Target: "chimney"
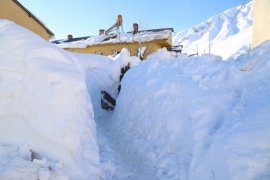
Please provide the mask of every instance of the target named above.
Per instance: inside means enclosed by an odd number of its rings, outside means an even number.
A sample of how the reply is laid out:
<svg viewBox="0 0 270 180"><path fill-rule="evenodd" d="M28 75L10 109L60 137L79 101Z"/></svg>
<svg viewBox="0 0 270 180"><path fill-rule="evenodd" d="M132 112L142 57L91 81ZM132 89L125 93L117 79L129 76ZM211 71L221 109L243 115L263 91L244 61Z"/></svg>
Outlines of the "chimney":
<svg viewBox="0 0 270 180"><path fill-rule="evenodd" d="M139 29L138 24L137 23L133 23L133 34L134 34L138 33Z"/></svg>
<svg viewBox="0 0 270 180"><path fill-rule="evenodd" d="M67 34L67 39L69 40L73 39L73 37L70 33L68 36Z"/></svg>
<svg viewBox="0 0 270 180"><path fill-rule="evenodd" d="M99 31L99 35L101 35L105 34L105 30L104 29L100 29Z"/></svg>

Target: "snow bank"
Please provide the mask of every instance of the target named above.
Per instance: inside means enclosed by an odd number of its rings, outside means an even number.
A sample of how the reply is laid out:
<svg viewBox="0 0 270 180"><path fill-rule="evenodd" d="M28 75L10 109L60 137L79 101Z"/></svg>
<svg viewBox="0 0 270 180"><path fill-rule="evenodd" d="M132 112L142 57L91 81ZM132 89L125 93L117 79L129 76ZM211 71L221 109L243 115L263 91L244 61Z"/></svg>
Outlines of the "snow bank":
<svg viewBox="0 0 270 180"><path fill-rule="evenodd" d="M117 104L114 114L114 120L119 130L124 132L123 136L131 140L135 147L139 147L139 151L147 156L146 161L153 161L159 179L263 179L269 179L270 175L270 140L270 115L269 111L270 105L270 61L270 41L255 49L249 54L240 57L234 61L222 61L221 57L209 55L189 58L182 56L175 58L169 57L165 59L165 53L159 54L141 63L126 74L122 82L122 90L117 100Z"/></svg>
<svg viewBox="0 0 270 180"><path fill-rule="evenodd" d="M100 176L99 163L99 154L96 139L96 133L91 100L89 97L85 83L85 76L83 71L75 57L68 53L43 40L36 35L9 21L4 20L0 20L0 128L0 154L1 158L0 169L0 179L4 178L13 178L24 173L26 177L29 172L34 180L42 177L38 174L43 171L42 167L47 167L44 173L53 178L61 177L74 178L89 178L96 179ZM19 149L27 147L25 151L27 155L21 155ZM37 165L39 162L48 165Z"/></svg>
<svg viewBox="0 0 270 180"><path fill-rule="evenodd" d="M176 34L173 38L173 45L183 45L183 52L188 54L188 55L197 53L202 54L209 53L221 56L226 59L232 56L234 58L242 54L245 54L250 48L251 39L252 35L252 1L242 6L244 7L239 6L232 8L210 18L206 21L185 31L180 32Z"/></svg>

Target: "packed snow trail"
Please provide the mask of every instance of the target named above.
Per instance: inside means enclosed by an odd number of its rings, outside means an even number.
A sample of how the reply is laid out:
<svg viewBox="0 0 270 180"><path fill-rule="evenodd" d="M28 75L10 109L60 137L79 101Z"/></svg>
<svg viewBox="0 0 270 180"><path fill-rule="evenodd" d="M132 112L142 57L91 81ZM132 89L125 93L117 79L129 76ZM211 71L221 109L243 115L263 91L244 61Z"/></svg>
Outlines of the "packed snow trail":
<svg viewBox="0 0 270 180"><path fill-rule="evenodd" d="M104 90L115 97L118 92L119 79L120 75L120 69L130 63L132 65L140 62L140 59L136 57L130 57L129 52L125 49L123 49L113 62L110 58L102 56L94 55L79 54L73 53L82 63L85 69L86 77L86 82L91 99L93 103L94 117L96 123L97 135L97 139L99 148L101 165L104 173L104 179L108 180L115 179L119 180L124 179L155 179L155 170L153 162L148 155L139 153L140 149L138 146L133 145L134 139L127 139L127 132L122 131L116 124L116 120L112 117L115 113L106 111L101 108L101 91Z"/></svg>
<svg viewBox="0 0 270 180"><path fill-rule="evenodd" d="M104 174L104 179L108 180L112 180L132 179L137 180L139 179L148 180L156 179L155 173L155 169L154 165L150 159L146 156L138 152L138 147L132 145L133 139L127 139L125 134L122 133L123 131L117 127L114 120L112 116L114 112L108 112L102 109L100 104L101 100L101 89L111 90L111 92L115 89L113 80L111 82L111 75L109 71L101 68L96 69L91 66L93 63L92 60L90 66L87 66L86 77L87 86L93 103L94 114L94 118L96 122L97 136L98 143L100 152L101 164ZM100 58L98 62L102 61Z"/></svg>
<svg viewBox="0 0 270 180"><path fill-rule="evenodd" d="M155 168L153 164L142 154L138 153L138 147L132 146L132 139L126 139L124 134L121 133L121 132L114 124L111 117L111 114L105 112L96 116L98 142L100 150L101 162L102 162L105 175L105 179L132 179L136 180L140 179L149 180L155 179Z"/></svg>

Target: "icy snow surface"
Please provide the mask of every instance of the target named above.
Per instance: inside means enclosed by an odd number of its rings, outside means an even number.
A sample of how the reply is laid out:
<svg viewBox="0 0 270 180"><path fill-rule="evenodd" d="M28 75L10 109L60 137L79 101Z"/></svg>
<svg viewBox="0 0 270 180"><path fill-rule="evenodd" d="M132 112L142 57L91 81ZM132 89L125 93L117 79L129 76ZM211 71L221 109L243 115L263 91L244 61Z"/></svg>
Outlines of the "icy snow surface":
<svg viewBox="0 0 270 180"><path fill-rule="evenodd" d="M39 179L43 177L58 178L73 177L98 179L100 175L98 146L96 140L96 130L92 105L85 83L85 77L83 69L74 56L58 48L29 31L7 20L0 20L0 134L0 179L11 179L19 177L29 177L25 179Z"/></svg>
<svg viewBox="0 0 270 180"><path fill-rule="evenodd" d="M214 16L206 21L185 31L177 33L173 38L173 45L183 45L183 52L189 55L196 54L196 53L203 54L209 53L221 56L226 59L232 56L236 57L247 52L250 48L252 29L252 1L242 6L244 7L239 6L228 10L224 12Z"/></svg>

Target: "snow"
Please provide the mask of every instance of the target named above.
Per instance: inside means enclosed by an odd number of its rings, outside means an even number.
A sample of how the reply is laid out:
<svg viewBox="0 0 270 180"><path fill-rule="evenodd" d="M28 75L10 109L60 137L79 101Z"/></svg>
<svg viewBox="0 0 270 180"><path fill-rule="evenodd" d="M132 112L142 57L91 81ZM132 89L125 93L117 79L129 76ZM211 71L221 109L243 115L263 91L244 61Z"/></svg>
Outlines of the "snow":
<svg viewBox="0 0 270 180"><path fill-rule="evenodd" d="M145 31L139 32L135 34L131 33L119 33L115 38L114 35L102 35L94 36L90 37L85 40L82 40L70 42L64 42L67 40L62 40L58 41L61 43L55 45L62 48L84 48L91 45L101 44L116 43L120 43L126 42L124 43L135 42L147 42L155 40L159 40L168 39L171 34L171 30L162 30L157 32L153 31Z"/></svg>
<svg viewBox="0 0 270 180"><path fill-rule="evenodd" d="M4 179L19 176L24 172L29 173L29 178L37 179L39 173L44 174L52 173L52 177L58 174L65 177L79 177L83 178L92 177L98 179L100 175L99 162L99 155L96 137L96 131L92 103L85 84L85 77L83 69L76 58L25 29L7 20L0 20L0 90L1 94L0 107L0 151L1 162L7 162L0 164L0 174L3 175L7 174ZM31 160L28 156L21 156L16 149L20 149L25 146L29 147L27 151L32 153L33 158ZM45 161L47 159L52 169L48 171L42 170L43 166L37 164L36 161ZM58 163L60 168L53 169ZM5 164L11 160L9 167ZM16 168L11 170L7 167Z"/></svg>
<svg viewBox="0 0 270 180"><path fill-rule="evenodd" d="M87 73L87 83L94 105L95 119L97 123L98 141L100 149L101 161L105 179L257 179L269 179L269 169L270 145L268 140L270 135L269 111L269 73L270 41L243 56L225 61L220 56L206 55L195 57L189 57L182 55L175 57L164 48L141 63L134 63L132 69L127 72L121 84L122 88L118 97L117 88L119 84L120 69L133 59L129 57L126 50L120 53L118 57L111 60L97 55L76 55L83 63ZM100 90L105 90L111 93L117 100L117 106L113 113L104 112L100 107Z"/></svg>
<svg viewBox="0 0 270 180"><path fill-rule="evenodd" d="M151 166L151 162L144 161L144 155L136 153L138 148L129 143L133 139L127 139L119 129L111 118L111 113L105 111L100 108L100 91L105 90L116 98L118 97L118 91L120 72L121 67L123 67L129 64L134 67L139 65L140 59L136 57L130 57L127 50L123 49L119 55L114 58L109 59L98 55L74 54L83 63L86 73L87 78L86 80L93 104L97 126L97 134L100 150L101 162L101 166L103 169L105 179L153 179L155 176L155 169Z"/></svg>
<svg viewBox="0 0 270 180"><path fill-rule="evenodd" d="M39 179L43 180L51 178L57 179L61 179L64 180L69 178L61 173L62 166L60 163L56 163L43 158L42 160L32 159L31 154L29 147L25 146L17 147L13 146L1 145L0 148L0 166L1 168L0 179Z"/></svg>
<svg viewBox="0 0 270 180"><path fill-rule="evenodd" d="M161 59L155 58L148 59L132 69L124 76L121 92L117 100L117 105L112 120L126 139L131 139L130 144L134 147L139 148L137 153L144 154L146 161L153 162L152 166L156 168L157 179L269 179L270 175L269 165L270 161L270 132L269 95L270 89L269 72L270 42L268 42L250 52L250 53L235 60L223 61L221 57L210 55L204 55L200 57L191 57L181 56L177 58L164 58L164 52L160 52L153 57L163 56Z"/></svg>
<svg viewBox="0 0 270 180"><path fill-rule="evenodd" d="M67 52L44 40L25 29L9 21L0 20L0 165L0 179L104 179L109 180L118 179L145 180L160 179L164 180L185 179L222 179L270 179L270 124L269 120L270 84L270 41L252 50L248 50L248 42L251 25L251 3L248 3L239 13L233 25L228 25L229 19L237 12L237 8L231 9L215 17L191 30L177 35L176 43L195 47L199 43L212 43L211 52L217 55L201 53L197 56L187 57L194 52L184 49L185 54L175 55L164 48L149 56L144 62L137 57L131 57L127 49L123 49L116 57L108 57L92 54L83 54ZM116 99L116 108L112 113L102 109L100 104L102 89ZM132 66L120 83L121 67ZM202 31L207 35L199 36ZM117 88L121 85L120 94ZM225 51L223 47L231 47Z"/></svg>
<svg viewBox="0 0 270 180"><path fill-rule="evenodd" d="M101 159L101 166L103 170L105 179L129 179L133 177L133 179L145 179L145 174L142 170L146 171L145 166L138 166L134 167L133 163L138 159L133 157L131 161L130 153L132 149L131 147L129 151L126 145L126 141L123 137L121 133L122 132L118 132L117 127L114 127L110 118L111 114L101 109L100 103L101 99L101 90L104 90L108 92L116 99L118 95L118 89L120 77L120 69L130 64L131 68L139 64L141 60L137 57L131 57L127 49L123 49L120 54L115 57L108 58L103 56L92 54L93 55L77 53L72 54L77 57L83 65L86 73L86 81L89 93L93 102L93 107L95 114L95 118L97 125L97 134L100 153ZM133 168L134 173L129 172ZM135 147L133 150L137 151Z"/></svg>
<svg viewBox="0 0 270 180"><path fill-rule="evenodd" d="M173 45L183 45L183 52L189 55L199 53L197 54L202 54L209 53L221 56L225 59L231 57L235 58L240 55L245 53L250 50L252 27L252 1L251 1L242 7L240 6L230 9L221 13L210 18L206 21L185 31L180 32L173 36Z"/></svg>

